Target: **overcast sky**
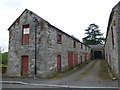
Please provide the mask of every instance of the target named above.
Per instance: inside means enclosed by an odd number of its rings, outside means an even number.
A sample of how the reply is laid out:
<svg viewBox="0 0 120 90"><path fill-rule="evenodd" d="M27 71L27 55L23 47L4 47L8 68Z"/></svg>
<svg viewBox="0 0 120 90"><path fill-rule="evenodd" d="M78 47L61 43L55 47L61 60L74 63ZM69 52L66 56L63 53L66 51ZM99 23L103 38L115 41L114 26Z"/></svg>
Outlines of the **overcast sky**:
<svg viewBox="0 0 120 90"><path fill-rule="evenodd" d="M120 0L0 0L0 13L1 11L0 18L0 23L1 27L0 32L0 47L4 48L4 52L8 50L8 43L9 35L7 30L9 27L15 20L26 8L32 11L38 15L42 18L49 22L56 27L65 32L71 35L73 35L81 41L82 41L82 38L85 37L84 32L85 34L85 29L92 23L94 23L99 26L100 29L103 34L104 32L104 37L106 36L106 32L108 23L109 16L112 9L119 1Z"/></svg>

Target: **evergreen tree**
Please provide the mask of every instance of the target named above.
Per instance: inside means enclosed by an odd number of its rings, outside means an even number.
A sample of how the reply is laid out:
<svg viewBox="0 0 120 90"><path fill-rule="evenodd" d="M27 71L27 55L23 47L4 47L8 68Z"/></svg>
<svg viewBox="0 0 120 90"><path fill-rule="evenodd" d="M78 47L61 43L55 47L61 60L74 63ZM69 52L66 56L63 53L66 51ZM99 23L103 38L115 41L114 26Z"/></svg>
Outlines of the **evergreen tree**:
<svg viewBox="0 0 120 90"><path fill-rule="evenodd" d="M83 43L85 43L87 45L91 45L104 44L105 38L103 37L103 33L100 32L99 27L98 25L94 24L90 24L88 28L84 30L87 31L85 33L87 36L83 38Z"/></svg>

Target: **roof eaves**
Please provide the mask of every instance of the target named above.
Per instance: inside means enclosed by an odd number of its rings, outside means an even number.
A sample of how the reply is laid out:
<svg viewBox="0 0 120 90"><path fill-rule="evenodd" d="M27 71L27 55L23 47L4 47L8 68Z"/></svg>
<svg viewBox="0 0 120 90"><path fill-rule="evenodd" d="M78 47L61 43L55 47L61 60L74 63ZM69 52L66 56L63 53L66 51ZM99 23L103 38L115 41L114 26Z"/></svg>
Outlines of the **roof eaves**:
<svg viewBox="0 0 120 90"><path fill-rule="evenodd" d="M90 48L92 47L90 47L87 45L86 45L83 43L78 39L77 38L70 35L61 30L56 27L52 25L48 22L47 22L49 26L52 26L50 27L54 28L60 32L68 36L78 42L85 45L86 46Z"/></svg>
<svg viewBox="0 0 120 90"><path fill-rule="evenodd" d="M19 19L22 15L22 14L28 10L29 9L25 9L22 13L12 24L12 25L7 29L10 30L10 28L14 25L18 18Z"/></svg>

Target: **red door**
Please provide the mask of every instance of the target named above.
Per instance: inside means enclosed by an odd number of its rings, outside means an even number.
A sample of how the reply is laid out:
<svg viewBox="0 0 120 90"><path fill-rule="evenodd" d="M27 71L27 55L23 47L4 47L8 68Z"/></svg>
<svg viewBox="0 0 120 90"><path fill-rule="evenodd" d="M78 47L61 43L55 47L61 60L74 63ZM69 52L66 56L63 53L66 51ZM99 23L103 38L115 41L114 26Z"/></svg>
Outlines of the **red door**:
<svg viewBox="0 0 120 90"><path fill-rule="evenodd" d="M73 68L73 54L74 53L70 52L68 54L68 65L69 69Z"/></svg>
<svg viewBox="0 0 120 90"><path fill-rule="evenodd" d="M57 58L57 68L58 72L61 71L61 55L58 55Z"/></svg>
<svg viewBox="0 0 120 90"><path fill-rule="evenodd" d="M28 76L28 56L22 56L22 76Z"/></svg>
<svg viewBox="0 0 120 90"><path fill-rule="evenodd" d="M84 53L84 59L86 63L87 60L87 53Z"/></svg>
<svg viewBox="0 0 120 90"><path fill-rule="evenodd" d="M76 52L74 55L74 67L78 65L78 54Z"/></svg>

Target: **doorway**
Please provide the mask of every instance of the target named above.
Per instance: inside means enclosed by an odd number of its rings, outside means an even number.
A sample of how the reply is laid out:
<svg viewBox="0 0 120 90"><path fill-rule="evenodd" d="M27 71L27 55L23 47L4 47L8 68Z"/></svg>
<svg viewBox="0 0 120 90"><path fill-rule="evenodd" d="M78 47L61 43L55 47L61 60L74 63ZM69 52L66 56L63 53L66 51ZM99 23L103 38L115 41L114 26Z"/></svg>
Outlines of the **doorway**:
<svg viewBox="0 0 120 90"><path fill-rule="evenodd" d="M57 55L57 71L60 72L61 70L61 55Z"/></svg>
<svg viewBox="0 0 120 90"><path fill-rule="evenodd" d="M68 55L68 65L69 69L72 69L73 67L73 52L69 52Z"/></svg>
<svg viewBox="0 0 120 90"><path fill-rule="evenodd" d="M102 55L101 51L94 51L94 59L102 59Z"/></svg>
<svg viewBox="0 0 120 90"><path fill-rule="evenodd" d="M22 59L22 73L21 71L22 76L28 76L28 56L23 56L21 57Z"/></svg>

